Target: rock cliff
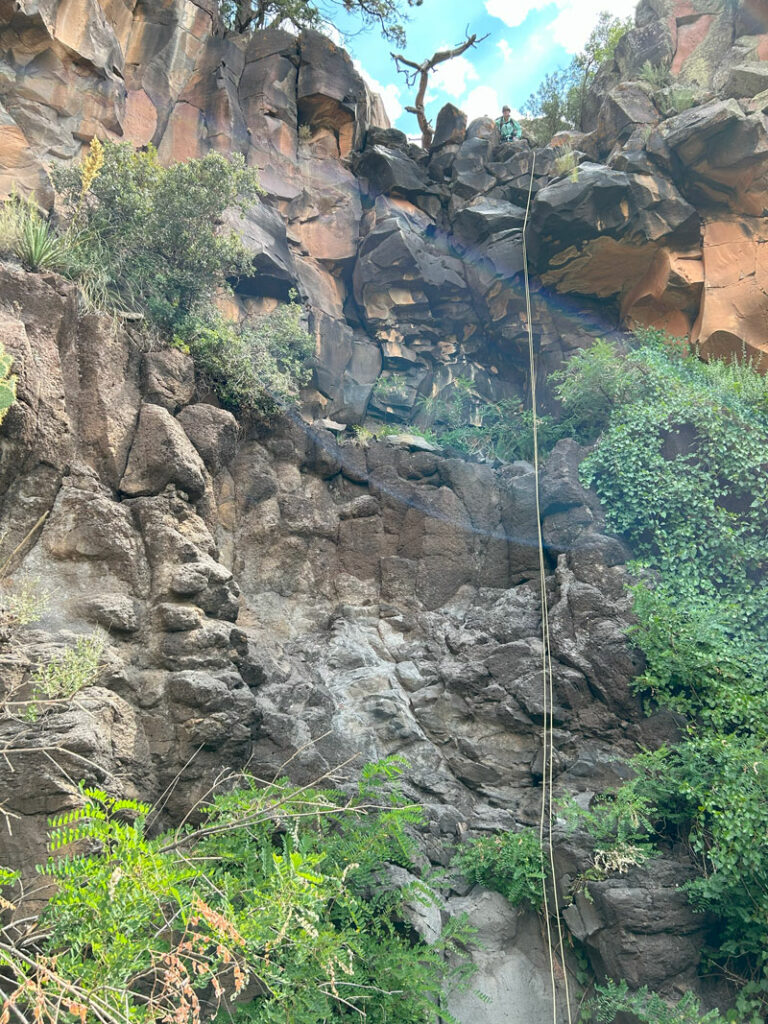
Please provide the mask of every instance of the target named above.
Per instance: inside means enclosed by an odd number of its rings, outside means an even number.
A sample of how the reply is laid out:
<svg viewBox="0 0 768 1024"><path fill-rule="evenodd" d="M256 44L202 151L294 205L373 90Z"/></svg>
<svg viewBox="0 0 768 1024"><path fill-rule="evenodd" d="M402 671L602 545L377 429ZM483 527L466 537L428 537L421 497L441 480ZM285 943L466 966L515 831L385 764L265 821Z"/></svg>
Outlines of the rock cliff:
<svg viewBox="0 0 768 1024"><path fill-rule="evenodd" d="M44 581L53 598L43 620L0 648L0 679L7 693L24 685L34 667L77 635L101 627L109 638L103 685L30 724L1 718L3 806L15 817L12 834L0 832L0 861L28 869L44 856L45 817L70 803L80 777L147 800L162 796L168 821L177 819L225 767L247 764L267 779L286 766L306 782L349 759L405 754L412 793L427 810L424 851L438 864L464 833L536 822L542 769L541 621L532 465L464 462L408 436L363 444L341 435L340 427L374 421L423 422L423 403L466 375L487 398L525 397L529 388L521 234L529 186L533 193L529 252L534 273L533 322L541 382L572 349L638 322L692 335L704 353L764 353L768 310L762 252L768 156L768 25L763 5L709 0L644 0L612 66L601 71L589 128L534 153L525 142L496 144L490 120L443 108L429 153L392 128L344 52L313 31L296 37L275 29L244 38L225 33L207 0L0 0L0 188L28 190L50 206L49 163L75 159L94 135L156 146L163 162L238 151L259 171L267 197L237 223L254 258L254 275L237 283L232 314L264 309L298 289L317 341L314 378L302 412L271 429L244 425L197 394L192 360L178 351L150 350L129 329L80 313L71 284L0 265L0 335L19 375L18 400L0 430L0 519L14 574ZM625 638L629 617L624 544L607 534L599 502L578 483L579 447L564 440L545 465L541 489L555 688L556 784L584 800L622 776L621 758L675 734L671 718L644 719L628 685L640 666ZM595 903L576 900L566 921L599 973L672 992L693 986L707 921L693 914L678 889L688 868L671 857L591 887ZM480 978L497 1003L456 1007L465 1023L549 1021L544 941L533 922L485 891L454 896L486 935ZM663 66L701 102L667 117L639 73L646 61ZM588 863L587 853L565 838L557 845L563 892ZM564 142L575 151L578 174L557 174ZM397 379L397 399L376 384Z"/></svg>

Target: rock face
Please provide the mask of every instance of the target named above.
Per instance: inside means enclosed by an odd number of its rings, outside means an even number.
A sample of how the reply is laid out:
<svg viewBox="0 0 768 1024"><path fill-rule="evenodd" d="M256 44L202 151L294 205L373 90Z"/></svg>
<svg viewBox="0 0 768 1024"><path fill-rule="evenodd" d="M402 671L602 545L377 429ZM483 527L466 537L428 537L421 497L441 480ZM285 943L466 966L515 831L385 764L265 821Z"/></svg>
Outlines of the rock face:
<svg viewBox="0 0 768 1024"><path fill-rule="evenodd" d="M424 852L441 864L464 833L537 822L541 768L541 622L532 466L518 462L500 469L445 457L406 435L366 446L342 441L320 426L292 423L238 437L231 415L175 391L176 416L157 403L156 361L119 333L110 347L93 346L93 325L76 319L69 285L4 269L3 293L11 302L3 333L19 374L19 402L2 426L0 461L5 473L1 512L10 550L48 513L14 561L12 580L39 580L52 597L43 619L0 648L3 693L24 693L32 670L78 636L106 629L105 666L99 686L84 690L75 707L63 707L22 726L11 716L0 723L10 761L1 766L5 809L21 816L11 836L0 834L0 861L27 868L44 858L45 819L75 799L72 779L87 778L112 790L152 800L177 778L164 809L172 821L207 787L223 766L248 764L259 777L273 776L289 758L295 779L309 782L351 755L367 760L399 752L409 759L408 790L427 809ZM542 484L555 693L557 785L587 797L620 777L620 762L641 738L640 710L628 687L639 665L625 641L629 610L622 543L606 535L600 505L578 482L579 446L561 441L547 465ZM455 910L468 910L489 940L480 956L478 983L498 1003L457 1002L459 1020L493 1023L512 994L527 1021L550 1020L544 954L534 919L507 908L502 899L480 890L455 900ZM605 884L594 944L596 963L628 927L620 911L625 892ZM632 922L632 949L658 951L658 929L646 919ZM88 360L88 404L77 390L73 368ZM659 983L676 984L689 968L675 962ZM82 411L107 407L100 432ZM123 389L116 391L113 366L121 367ZM692 928L691 956L702 936Z"/></svg>
<svg viewBox="0 0 768 1024"><path fill-rule="evenodd" d="M241 316L296 290L307 304L318 347L312 411L345 424L387 418L393 403L377 400L394 375L398 384L397 416L423 424L422 399L443 401L457 376L472 379L478 395L490 401L518 395L524 383L525 347L521 231L529 185L534 197L530 247L543 288L535 287L533 302L543 373L557 366L568 349L627 325L650 324L690 337L706 352L765 352L766 299L759 271L768 160L765 114L768 21L760 4L733 5L725 0L642 0L636 25L619 44L614 65L602 68L586 114L589 133L570 140L581 154L576 182L556 173L556 148L533 152L521 141L498 145L489 117L468 125L462 112L448 105L439 117L428 155L388 126L379 101L371 96L344 51L313 31L296 37L276 28L246 38L223 31L212 3L172 0L128 8L98 0L37 4L0 0L0 138L0 194L18 186L50 204L52 194L45 169L54 161L76 159L93 135L155 147L166 162L217 152L238 152L259 169L266 198L236 222L254 257L255 273L237 286ZM702 104L665 119L659 97L640 75L645 62L669 70L677 88L688 87ZM734 257L750 300L736 301L729 281ZM173 413L180 405L159 384L148 397ZM744 243L723 242L730 220L744 224ZM158 379L175 376L159 355Z"/></svg>
<svg viewBox="0 0 768 1024"><path fill-rule="evenodd" d="M76 159L93 136L156 146L163 162L237 151L260 170L265 200L233 219L254 256L254 273L238 283L233 312L245 316L300 292L316 339L315 371L301 417L267 428L240 426L231 414L200 399L190 358L177 351L142 351L129 332L79 314L74 289L59 278L0 265L0 333L19 377L18 400L0 429L2 560L13 553L11 582L43 580L52 597L44 618L0 647L1 692L26 694L33 669L83 633L106 631L106 671L75 707L59 708L28 724L2 717L4 806L20 817L11 839L0 830L0 862L29 867L44 857L45 817L71 804L78 777L150 801L171 786L164 813L176 821L227 764L273 777L289 761L296 779L309 782L354 754L364 761L399 752L409 758L411 795L426 808L423 851L439 865L464 834L537 823L542 771L541 608L533 468L524 461L502 466L454 459L413 432L463 379L486 401L526 398L528 346L522 235L529 193L532 325L541 385L568 352L638 322L692 335L706 355L768 350L764 212L768 169L763 62L768 55L761 5L697 0L644 0L611 68L600 71L589 133L572 133L535 152L523 141L498 144L488 117L471 122L453 106L442 110L429 153L392 128L343 51L318 34L269 30L247 38L224 33L208 0L128 4L95 0L0 1L0 189L22 188L50 206L49 163ZM630 620L623 543L607 535L600 505L578 482L579 446L561 441L543 471L541 494L555 694L556 786L584 800L621 778L622 760L650 738L629 685L640 666L625 637ZM594 904L579 897L567 913L568 925L598 972L673 992L692 985L705 928L676 891L686 869L671 856L619 879L590 883ZM478 889L453 895L450 907L470 913L485 940L478 979L497 1005L457 1001L453 1011L463 1024L509 1020L506 1002L529 1024L549 1021L545 951L533 920ZM636 75L647 60L703 92L694 108L663 117L657 95ZM576 839L561 837L556 846L565 888L590 866ZM350 440L346 425L397 422L399 434L367 445ZM577 174L560 174L556 142L576 148Z"/></svg>

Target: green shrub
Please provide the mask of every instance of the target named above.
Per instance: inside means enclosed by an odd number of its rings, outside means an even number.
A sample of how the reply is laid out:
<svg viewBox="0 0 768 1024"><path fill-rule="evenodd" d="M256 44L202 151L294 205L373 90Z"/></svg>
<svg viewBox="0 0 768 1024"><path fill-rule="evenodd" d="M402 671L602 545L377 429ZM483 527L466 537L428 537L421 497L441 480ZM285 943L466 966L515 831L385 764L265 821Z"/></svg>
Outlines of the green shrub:
<svg viewBox="0 0 768 1024"><path fill-rule="evenodd" d="M383 881L386 862L409 863L413 847L408 832L420 819L419 808L407 803L394 785L400 765L392 760L366 768L356 796L279 782L263 788L246 775L235 790L217 796L196 814L200 823L150 837L151 808L130 800L115 800L99 790L83 789L84 805L51 821L51 860L42 870L58 884L36 927L27 926L23 953L0 946L4 978L15 978L18 1008L42 1024L55 1024L61 1003L84 1024L173 1021L189 1024L202 1018L270 1024L311 1024L361 1020L421 1024L451 1019L437 1005L443 986L466 975L465 967L449 968L446 953L457 953L456 938L463 934L457 923L449 924L435 944L427 947L402 919L403 903L436 899L420 882L399 888ZM30 976L38 983L23 987Z"/></svg>
<svg viewBox="0 0 768 1024"><path fill-rule="evenodd" d="M725 1024L726 1020L717 1010L702 1014L698 1001L688 992L675 1004L669 1003L645 987L635 992L630 992L626 982L615 983L611 980L604 986L598 986L594 994L581 1009L580 1024L613 1024L619 1014L632 1014L638 1024Z"/></svg>
<svg viewBox="0 0 768 1024"><path fill-rule="evenodd" d="M13 358L5 350L1 341L0 344L0 424L10 408L14 403L16 398L17 377L10 372L13 362Z"/></svg>
<svg viewBox="0 0 768 1024"><path fill-rule="evenodd" d="M56 168L52 174L64 211L80 237L80 267L83 272L92 266L103 268L108 290L118 296L125 306L142 312L152 324L169 333L186 317L212 303L218 290L226 287L228 278L248 271L251 260L235 232L220 232L221 217L228 208L244 207L255 200L260 190L255 172L245 166L242 156L229 159L213 152L201 159L161 167L155 151L135 152L129 144L104 143L102 164L94 175L88 159L76 166Z"/></svg>
<svg viewBox="0 0 768 1024"><path fill-rule="evenodd" d="M665 96L664 113L668 115L681 113L695 106L697 102L697 94L692 88L681 86L675 86L668 89Z"/></svg>
<svg viewBox="0 0 768 1024"><path fill-rule="evenodd" d="M77 239L76 260L67 272L78 281L89 308L137 311L143 315L150 329L192 355L201 376L224 404L240 412L267 415L296 400L299 388L308 381L312 341L301 323L301 308L293 301L267 316L239 324L226 319L216 306L217 295L231 291L229 280L252 270L252 260L237 233L220 228L227 209L245 210L260 194L257 177L238 155L229 159L217 154L163 168L154 149L137 153L128 145L106 144L92 147L87 159L77 167L56 169L53 176L70 224L70 234Z"/></svg>
<svg viewBox="0 0 768 1024"><path fill-rule="evenodd" d="M699 873L686 887L692 905L717 917L716 945L706 952L709 962L724 967L730 980L742 979L734 1018L743 1023L764 1020L768 999L768 649L768 485L765 469L768 443L768 382L748 363L716 361L706 364L689 354L685 345L647 330L623 363L601 348L579 354L576 372L567 368L560 381L566 416L578 410L575 422L583 422L590 402L595 404L604 433L582 466L584 484L594 487L604 505L609 526L626 536L637 553L633 640L645 655L646 668L635 684L650 708L667 707L684 716L683 738L674 746L636 756L631 762L633 777L619 790L596 801L590 811L577 813L600 847L632 843L645 850L657 840L685 844ZM602 367L609 386L598 384ZM599 407L600 391L609 392Z"/></svg>
<svg viewBox="0 0 768 1024"><path fill-rule="evenodd" d="M32 694L29 700L20 703L24 718L28 721L37 721L42 707L69 700L86 687L94 684L98 681L104 642L101 637L93 635L79 638L74 645L66 647L63 651L37 669L31 679Z"/></svg>
<svg viewBox="0 0 768 1024"><path fill-rule="evenodd" d="M14 627L23 627L39 620L46 613L50 600L50 593L42 587L40 580L24 576L17 580L4 581L0 588L0 623Z"/></svg>
<svg viewBox="0 0 768 1024"><path fill-rule="evenodd" d="M563 369L552 374L549 380L554 384L556 397L562 403L565 414L563 428L581 441L591 443L606 427L614 410L639 397L643 391L645 373L641 365L621 354L614 343L598 338L590 348L577 351L570 359Z"/></svg>
<svg viewBox="0 0 768 1024"><path fill-rule="evenodd" d="M452 864L470 883L482 885L501 894L513 905L527 905L537 910L541 907L543 899L543 884L542 855L538 832L533 829L525 829L519 832L507 832L492 836L471 839L460 846L455 855Z"/></svg>
<svg viewBox="0 0 768 1024"><path fill-rule="evenodd" d="M58 234L33 201L14 195L0 206L0 255L11 256L18 260L26 269L33 272L46 271L64 272L71 267L75 259L76 242L71 236Z"/></svg>
<svg viewBox="0 0 768 1024"><path fill-rule="evenodd" d="M216 310L210 309L200 316L191 316L177 325L174 343L190 353L202 378L209 384L226 406L245 413L268 415L296 400L300 387L308 383L311 376L308 360L315 345L301 322L303 309L292 300L256 321L234 324Z"/></svg>
<svg viewBox="0 0 768 1024"><path fill-rule="evenodd" d="M34 272L47 270L52 271L63 271L70 265L72 245L67 236L57 236L48 221L41 216L38 212L28 208L21 222L19 237L16 247L16 254L24 268Z"/></svg>
<svg viewBox="0 0 768 1024"><path fill-rule="evenodd" d="M650 61L646 61L641 69L640 76L641 80L649 84L655 90L661 89L669 85L671 78L670 70L662 65L652 65Z"/></svg>

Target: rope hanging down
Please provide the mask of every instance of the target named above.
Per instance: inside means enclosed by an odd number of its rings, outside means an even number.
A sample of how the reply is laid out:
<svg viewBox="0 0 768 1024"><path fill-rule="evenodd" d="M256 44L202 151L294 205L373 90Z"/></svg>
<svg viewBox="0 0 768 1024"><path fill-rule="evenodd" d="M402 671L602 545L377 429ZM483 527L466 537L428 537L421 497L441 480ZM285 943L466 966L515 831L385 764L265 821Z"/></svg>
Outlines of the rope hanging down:
<svg viewBox="0 0 768 1024"><path fill-rule="evenodd" d="M542 793L539 830L541 857L543 902L552 992L553 1024L558 1024L558 998L553 949L549 897L547 887L545 857L545 835L552 881L553 909L557 924L558 946L563 972L566 1012L568 1024L573 1022L564 946L564 941L556 879L553 848L552 805L554 755L553 714L554 693L546 573L540 502L540 469L538 439L536 364L532 325L530 288L527 251L527 230L531 206L536 157L533 152L522 239L524 283L525 289L532 418L535 500L541 605L542 639L543 732L542 745Z"/></svg>

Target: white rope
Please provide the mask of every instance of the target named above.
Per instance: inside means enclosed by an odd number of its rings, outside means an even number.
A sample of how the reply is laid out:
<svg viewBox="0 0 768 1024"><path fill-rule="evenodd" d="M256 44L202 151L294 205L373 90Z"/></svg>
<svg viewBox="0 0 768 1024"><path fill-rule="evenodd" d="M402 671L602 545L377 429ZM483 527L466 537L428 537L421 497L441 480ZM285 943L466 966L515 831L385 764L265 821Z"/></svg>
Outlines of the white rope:
<svg viewBox="0 0 768 1024"><path fill-rule="evenodd" d="M553 1024L558 1024L558 997L549 900L546 881L545 844L549 850L549 862L553 891L553 910L557 924L558 946L563 972L567 1019L569 1024L573 1021L565 957L564 940L557 888L553 848L552 803L554 758L553 711L554 694L548 602L546 587L546 574L540 498L540 468L538 436L536 367L532 323L532 318L527 249L527 230L531 206L536 157L534 152L532 156L531 172L524 220L522 241L531 398L535 497L542 625L543 736L542 741L542 793L539 828L541 857L543 902L552 994Z"/></svg>

